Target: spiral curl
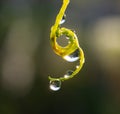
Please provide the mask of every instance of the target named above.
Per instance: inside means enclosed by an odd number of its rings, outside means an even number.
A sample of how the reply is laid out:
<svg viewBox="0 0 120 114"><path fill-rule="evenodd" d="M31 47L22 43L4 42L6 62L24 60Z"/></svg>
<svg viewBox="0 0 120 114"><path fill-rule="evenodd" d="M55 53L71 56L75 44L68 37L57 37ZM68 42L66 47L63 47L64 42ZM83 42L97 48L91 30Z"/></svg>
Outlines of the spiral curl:
<svg viewBox="0 0 120 114"><path fill-rule="evenodd" d="M51 45L55 53L60 56L64 59L69 62L73 62L75 61L70 61L65 58L69 55L70 55L76 51L78 52L79 60L79 64L76 68L71 74L69 77L65 77L53 78L49 76L49 80L52 81L58 80L60 81L64 81L74 77L81 69L85 61L84 54L83 50L82 49L79 44L77 36L73 31L64 27L61 27L61 22L65 14L66 9L70 1L71 0L63 0L63 3L61 8L56 18L55 24L51 27L50 40ZM69 39L68 43L69 42L67 46L63 47L58 44L57 42L57 38L59 38L61 36L64 35L69 38L68 41Z"/></svg>

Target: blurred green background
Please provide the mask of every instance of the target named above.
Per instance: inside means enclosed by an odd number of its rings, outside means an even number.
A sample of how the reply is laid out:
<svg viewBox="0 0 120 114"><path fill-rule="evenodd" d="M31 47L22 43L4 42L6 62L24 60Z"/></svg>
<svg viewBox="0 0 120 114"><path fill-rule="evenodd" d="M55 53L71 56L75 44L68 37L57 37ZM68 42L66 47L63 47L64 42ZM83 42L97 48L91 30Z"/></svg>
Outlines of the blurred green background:
<svg viewBox="0 0 120 114"><path fill-rule="evenodd" d="M85 53L86 61L83 68L79 74L74 78L63 83L60 91L54 92L49 89L49 83L48 76L58 77L62 76L67 70L72 68L74 65L65 61L54 53L51 47L49 38L51 26L54 24L55 18L62 4L62 0L0 0L0 114L47 114L51 113L54 114L120 114L120 0L71 0L66 12L67 17L66 22L63 26L74 30L79 38L79 42Z"/></svg>

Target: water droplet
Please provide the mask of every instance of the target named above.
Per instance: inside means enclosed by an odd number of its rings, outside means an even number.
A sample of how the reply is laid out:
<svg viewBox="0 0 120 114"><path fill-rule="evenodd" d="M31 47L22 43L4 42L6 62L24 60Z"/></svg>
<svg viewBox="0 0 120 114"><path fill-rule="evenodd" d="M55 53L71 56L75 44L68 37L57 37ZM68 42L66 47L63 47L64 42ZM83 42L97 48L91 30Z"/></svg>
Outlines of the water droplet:
<svg viewBox="0 0 120 114"><path fill-rule="evenodd" d="M51 80L50 83L50 89L54 91L58 91L61 87L61 81L58 79L54 80Z"/></svg>
<svg viewBox="0 0 120 114"><path fill-rule="evenodd" d="M73 29L70 30L75 33L77 32Z"/></svg>
<svg viewBox="0 0 120 114"><path fill-rule="evenodd" d="M64 14L61 21L60 20L60 24L63 24L66 20L66 15Z"/></svg>
<svg viewBox="0 0 120 114"><path fill-rule="evenodd" d="M78 70L79 66L79 65L77 65L76 67Z"/></svg>
<svg viewBox="0 0 120 114"><path fill-rule="evenodd" d="M79 58L80 53L79 49L76 49L74 52L69 55L67 55L63 57L66 61L71 62L77 61L80 57Z"/></svg>
<svg viewBox="0 0 120 114"><path fill-rule="evenodd" d="M66 78L68 78L71 74L72 76L73 71L72 70L68 70L64 76Z"/></svg>
<svg viewBox="0 0 120 114"><path fill-rule="evenodd" d="M66 36L66 40L67 38L69 41L70 38Z"/></svg>

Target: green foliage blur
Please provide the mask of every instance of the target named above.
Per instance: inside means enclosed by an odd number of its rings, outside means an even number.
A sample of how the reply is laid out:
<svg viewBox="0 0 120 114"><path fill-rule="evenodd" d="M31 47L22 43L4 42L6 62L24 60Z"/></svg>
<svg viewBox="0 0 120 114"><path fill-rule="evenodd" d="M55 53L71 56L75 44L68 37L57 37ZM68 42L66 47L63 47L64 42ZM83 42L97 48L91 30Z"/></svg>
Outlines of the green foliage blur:
<svg viewBox="0 0 120 114"><path fill-rule="evenodd" d="M49 88L49 83L48 76L58 77L63 76L65 72L69 69L73 68L75 64L69 63L65 61L54 53L51 47L49 38L51 26L54 24L55 18L62 4L62 0L1 0L0 3L0 114L50 114L48 113L56 114L120 114L120 46L120 0L71 0L66 12L67 17L64 25L63 26L70 29L75 30L79 38L80 45L84 51L86 60L84 66L79 74L74 78L70 80L63 82L60 90L56 92L51 91Z"/></svg>

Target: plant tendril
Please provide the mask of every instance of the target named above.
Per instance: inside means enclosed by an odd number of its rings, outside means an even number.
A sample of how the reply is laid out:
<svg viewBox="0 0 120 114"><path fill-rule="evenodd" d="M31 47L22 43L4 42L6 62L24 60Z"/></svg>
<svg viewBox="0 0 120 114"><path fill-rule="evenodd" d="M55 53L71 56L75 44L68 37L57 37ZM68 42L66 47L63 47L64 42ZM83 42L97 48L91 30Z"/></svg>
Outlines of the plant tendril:
<svg viewBox="0 0 120 114"><path fill-rule="evenodd" d="M61 28L61 24L63 24L64 20L63 20L65 17L65 12L68 5L70 1L71 0L63 0L63 3L61 8L56 18L55 23L51 28L50 38L50 42L55 53L60 56L64 59L69 62L73 62L78 60L79 61L79 65L77 65L75 70L71 72L69 71L67 75L65 75L62 77L57 78L53 78L49 76L50 83L50 85L52 81L52 84L55 84L49 87L58 87L59 85L54 82L56 82L61 81L59 82L67 80L74 77L81 69L85 61L84 54L84 53L82 49L79 44L77 36L72 30L62 27ZM57 38L58 38L63 35L64 35L68 38L69 42L68 45L64 47L60 46L57 42ZM55 89L56 90L54 91L58 90L60 89ZM54 89L51 88L53 91Z"/></svg>

